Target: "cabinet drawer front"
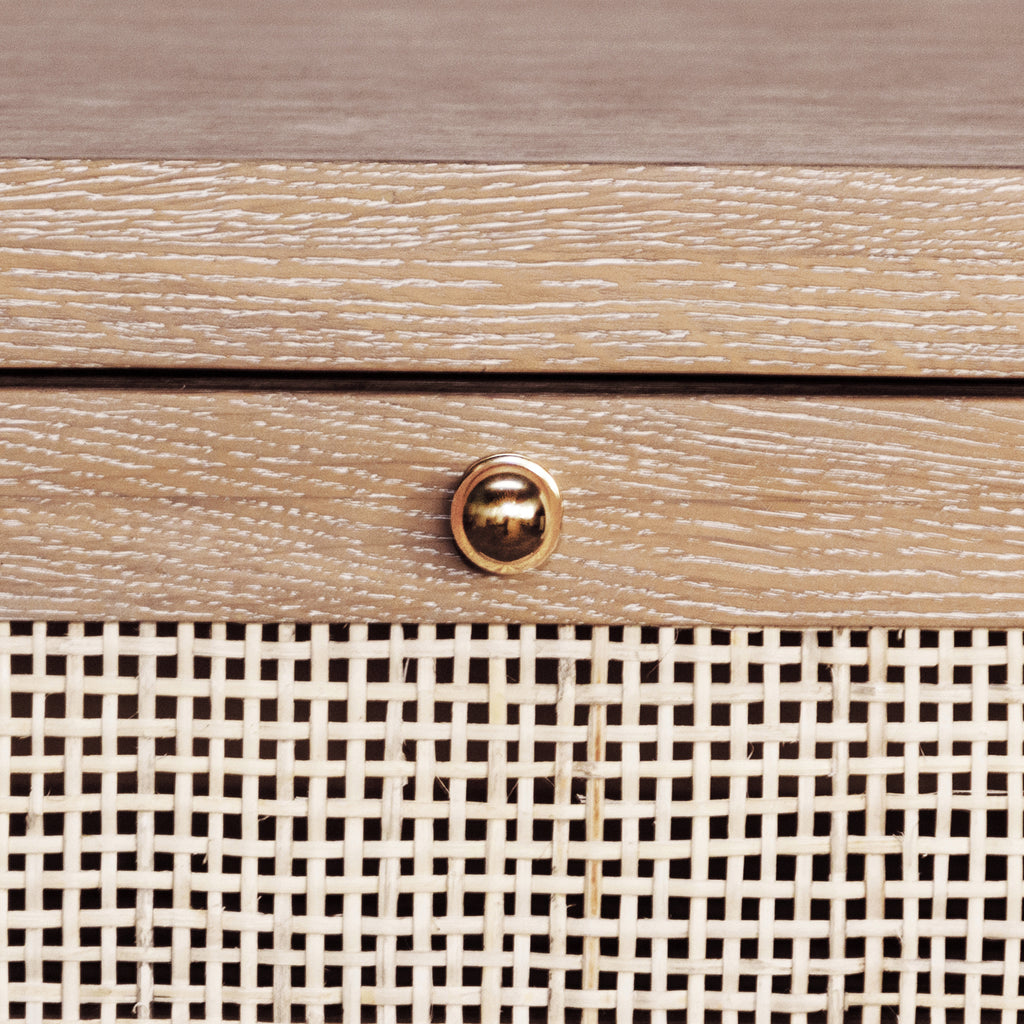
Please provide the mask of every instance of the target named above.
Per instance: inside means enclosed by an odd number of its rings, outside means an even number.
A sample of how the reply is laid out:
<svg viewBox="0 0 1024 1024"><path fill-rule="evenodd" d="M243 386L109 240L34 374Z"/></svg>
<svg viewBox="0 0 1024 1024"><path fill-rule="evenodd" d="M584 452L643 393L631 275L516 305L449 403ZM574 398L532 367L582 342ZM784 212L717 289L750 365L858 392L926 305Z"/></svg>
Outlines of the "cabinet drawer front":
<svg viewBox="0 0 1024 1024"><path fill-rule="evenodd" d="M14 617L233 618L280 620L579 622L916 625L1009 624L1021 622L1024 467L1024 398L944 398L633 394L335 393L5 390L0 419L2 588L0 611ZM565 497L560 546L546 566L514 578L491 578L464 565L450 540L447 506L462 472L475 458L512 449L536 459L554 475Z"/></svg>

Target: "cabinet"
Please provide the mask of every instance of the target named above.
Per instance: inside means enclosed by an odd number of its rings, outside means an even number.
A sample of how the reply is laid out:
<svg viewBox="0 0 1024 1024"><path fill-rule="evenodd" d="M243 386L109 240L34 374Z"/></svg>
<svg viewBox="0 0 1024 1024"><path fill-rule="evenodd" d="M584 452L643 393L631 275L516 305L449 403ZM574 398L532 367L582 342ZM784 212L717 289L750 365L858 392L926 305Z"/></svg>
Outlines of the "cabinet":
<svg viewBox="0 0 1024 1024"><path fill-rule="evenodd" d="M750 1021L1019 1020L1024 897L1024 671L1020 238L1024 232L1019 9L1010 3L779 3L770 19L739 4L523 5L517 18L464 3L320 7L85 4L80 21L45 0L28 11L2 2L0 141L0 764L0 998L11 1020ZM552 471L566 500L562 541L545 567L512 578L482 575L460 560L447 533L448 501L469 462L505 450L522 451Z"/></svg>

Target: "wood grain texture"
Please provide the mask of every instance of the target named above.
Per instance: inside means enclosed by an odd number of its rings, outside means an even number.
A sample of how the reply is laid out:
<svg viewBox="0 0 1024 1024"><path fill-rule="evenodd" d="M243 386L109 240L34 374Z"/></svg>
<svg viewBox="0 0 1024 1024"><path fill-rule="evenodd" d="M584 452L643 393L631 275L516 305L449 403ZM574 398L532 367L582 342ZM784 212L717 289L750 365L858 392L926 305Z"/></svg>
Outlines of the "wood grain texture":
<svg viewBox="0 0 1024 1024"><path fill-rule="evenodd" d="M336 394L3 390L0 429L0 617L683 623L806 625L1017 625L1024 624L1024 399L837 398L663 395L654 397ZM512 578L488 577L462 564L448 535L447 504L464 467L481 455L512 449L536 458L558 478L566 504L561 546L546 567Z"/></svg>
<svg viewBox="0 0 1024 1024"><path fill-rule="evenodd" d="M975 376L1024 374L1024 263L1024 173L878 169L310 164L143 163L12 161L0 164L0 365L451 371L794 373Z"/></svg>
<svg viewBox="0 0 1024 1024"><path fill-rule="evenodd" d="M298 4L285 0L76 1L71 10L63 0L1 0L0 16L0 157L222 158L733 163L1024 165L1024 8L1015 0L776 0L769 6L738 0L648 0L638 5L606 0L520 0L513 6L466 1L375 0Z"/></svg>

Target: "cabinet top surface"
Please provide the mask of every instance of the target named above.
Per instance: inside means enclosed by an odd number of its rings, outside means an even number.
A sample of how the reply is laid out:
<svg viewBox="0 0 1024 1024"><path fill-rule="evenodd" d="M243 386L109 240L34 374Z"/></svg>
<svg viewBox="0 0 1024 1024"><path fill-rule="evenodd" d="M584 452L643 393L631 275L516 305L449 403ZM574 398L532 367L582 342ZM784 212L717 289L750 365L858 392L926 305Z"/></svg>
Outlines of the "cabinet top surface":
<svg viewBox="0 0 1024 1024"><path fill-rule="evenodd" d="M1024 166L1024 6L1016 0L779 0L767 6L739 0L651 0L637 5L608 0L520 0L513 6L463 0L432 4L403 0L297 4L282 0L222 0L218 3L101 0L0 2L0 158L113 158L517 161Z"/></svg>

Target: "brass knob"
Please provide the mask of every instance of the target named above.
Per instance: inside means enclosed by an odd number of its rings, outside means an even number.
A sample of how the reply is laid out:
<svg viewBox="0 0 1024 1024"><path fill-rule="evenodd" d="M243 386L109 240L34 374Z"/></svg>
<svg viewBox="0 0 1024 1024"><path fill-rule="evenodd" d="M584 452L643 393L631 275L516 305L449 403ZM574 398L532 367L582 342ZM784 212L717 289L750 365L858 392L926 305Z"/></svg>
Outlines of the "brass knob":
<svg viewBox="0 0 1024 1024"><path fill-rule="evenodd" d="M477 461L466 471L453 497L451 509L451 529L458 547L469 561L486 571L504 575L516 573L543 564L556 547L561 524L561 498L555 480L538 464L520 455L498 454Z"/></svg>

